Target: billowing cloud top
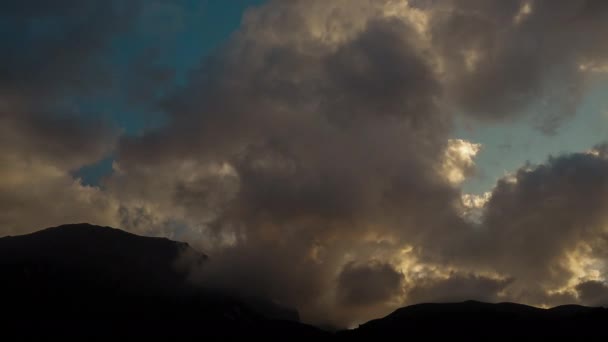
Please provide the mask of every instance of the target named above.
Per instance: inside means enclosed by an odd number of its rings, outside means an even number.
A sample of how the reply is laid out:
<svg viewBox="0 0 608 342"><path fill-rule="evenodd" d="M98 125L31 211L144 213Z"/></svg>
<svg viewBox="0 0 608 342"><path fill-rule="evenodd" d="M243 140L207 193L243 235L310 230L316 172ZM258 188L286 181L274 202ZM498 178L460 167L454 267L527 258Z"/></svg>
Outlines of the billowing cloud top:
<svg viewBox="0 0 608 342"><path fill-rule="evenodd" d="M606 144L586 152L553 156L540 165L525 165L509 174L483 195L462 193L461 184L476 173L475 158L484 146L453 136L454 121L459 117L505 125L524 116L533 118L542 134L553 133L560 124L575 115L592 79L608 65L608 3L600 0L453 0L449 1L339 0L269 1L244 13L241 26L225 43L188 74L184 82L174 83L153 57L124 62L114 43L147 26L149 2L81 1L6 1L0 7L4 24L11 29L11 37L3 36L0 63L0 231L9 235L77 220L112 225L140 233L185 239L205 250L212 260L201 269L192 269L193 282L269 298L298 308L305 321L347 326L412 302L475 299L549 305L562 303L607 304L606 264L608 164ZM134 135L121 134L121 127L89 104L102 98L130 108L145 103L147 110L163 113L168 121L159 128ZM113 172L98 186L84 185L72 172L114 154ZM157 0L154 5L183 15L186 2ZM127 94L115 99L118 86Z"/></svg>

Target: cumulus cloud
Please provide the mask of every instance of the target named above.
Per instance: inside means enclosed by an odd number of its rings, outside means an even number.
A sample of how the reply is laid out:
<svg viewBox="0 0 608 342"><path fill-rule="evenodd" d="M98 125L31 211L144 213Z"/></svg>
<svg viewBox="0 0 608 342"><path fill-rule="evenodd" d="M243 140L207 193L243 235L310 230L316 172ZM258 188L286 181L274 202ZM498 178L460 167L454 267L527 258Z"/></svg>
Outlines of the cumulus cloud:
<svg viewBox="0 0 608 342"><path fill-rule="evenodd" d="M598 281L587 281L581 283L576 286L576 291L578 292L579 298L585 305L594 306L608 306L608 286L606 283Z"/></svg>
<svg viewBox="0 0 608 342"><path fill-rule="evenodd" d="M111 124L99 127L100 120L83 120L82 113L68 111L69 98L101 92L109 86L103 57L111 39L125 32L142 4L67 0L51 7L39 0L26 7L10 1L6 12L28 44L24 51L16 41L0 59L0 150L3 154L0 187L0 224L11 232L75 220L120 226L139 233L185 239L211 256L205 265L192 270L192 280L198 284L271 299L299 309L305 322L346 325L382 314L407 303L468 299L521 301L542 306L576 300L592 304L602 299L606 270L606 196L608 168L605 145L584 153L555 156L543 164L521 168L484 195L463 194L459 186L475 172L475 160L480 144L451 137L454 111L488 122L514 118L535 107L546 132L574 111L586 86L587 69L604 64L607 52L601 44L608 11L600 1L446 1L340 0L272 1L246 12L240 29L160 104L169 121L161 129L136 136L119 136ZM117 148L113 174L98 187L83 186L69 172L101 158ZM31 27L30 22L61 16L63 34ZM135 95L139 103L155 92L148 81L137 79L134 84L147 83Z"/></svg>
<svg viewBox="0 0 608 342"><path fill-rule="evenodd" d="M225 287L244 282L227 270L228 265L247 274L256 274L255 283L265 286L249 285L267 295L265 288L285 303L300 308L304 320L332 320L330 311L324 316L322 309L341 301L334 292L338 270L352 259L365 263L374 258L387 263L406 240L413 244L460 219L453 208L460 194L442 174L450 122L449 116L439 108L440 85L425 51L419 49L420 41L415 24L406 18L385 15L382 2L360 2L354 8L323 2L271 2L246 14L241 29L217 56L193 75L188 85L167 102L167 110L173 114L166 130L140 138L125 139L121 142L119 166L145 189L153 189L145 180L158 184L159 178L174 179L166 193L173 194L167 205L183 208L192 205L204 213L206 198L223 198L212 219L199 220L198 224L205 232L215 234L215 239L232 241L228 250L212 246L208 252L228 275L221 274ZM172 170L157 165L174 165L187 158L201 165L227 165L234 173L234 187L201 185L176 178ZM467 161L454 157L452 167L470 170ZM351 12L361 20L361 25L350 26ZM326 6L333 10L334 15L326 15ZM144 172L151 172L155 178L145 178ZM310 285L302 290L302 278ZM239 261L238 252L249 257Z"/></svg>
<svg viewBox="0 0 608 342"><path fill-rule="evenodd" d="M502 119L524 113L526 109L539 114L539 127L546 132L552 132L567 117L573 115L587 86L587 75L581 71L580 66L602 65L608 56L603 37L608 30L606 4L600 0L551 1L535 0L501 1L455 0L435 3L427 9L432 13L429 24L433 45L438 49L447 91L450 97L465 113L481 119Z"/></svg>
<svg viewBox="0 0 608 342"><path fill-rule="evenodd" d="M5 154L0 157L0 191L0 225L2 235L14 235L27 233L47 227L60 225L69 222L94 222L102 225L117 226L119 222L116 215L117 203L109 196L96 187L83 185L79 179L73 179L69 173L57 166L39 161L24 161L17 157Z"/></svg>
<svg viewBox="0 0 608 342"><path fill-rule="evenodd" d="M115 98L118 88L128 93L136 92L133 88L143 89L153 83L158 88L162 82L151 82L152 78L164 78L159 75L160 69L154 66L156 58L148 54L146 62L126 60L123 64L134 62L140 69L130 72L128 67L123 70L112 61L121 59L116 56L116 41L147 24L142 1L108 1L86 0L82 1L64 0L55 1L50 6L46 1L38 0L19 1L9 0L0 5L0 17L3 27L0 34L0 43L4 52L0 58L0 148L15 154L21 154L24 159L43 159L47 162L62 168L73 170L101 159L115 147L120 128L113 123L99 102L121 102L123 98ZM176 1L158 0L168 8L177 6ZM131 78L135 80L133 86L122 86L123 81ZM148 102L153 102L154 98L147 95ZM151 8L156 3L147 3Z"/></svg>
<svg viewBox="0 0 608 342"><path fill-rule="evenodd" d="M361 265L352 262L344 265L338 277L338 283L337 287L340 303L349 306L357 306L384 303L400 295L402 289L403 275L396 270L391 265L386 263L373 262Z"/></svg>
<svg viewBox="0 0 608 342"><path fill-rule="evenodd" d="M115 203L98 188L85 186L71 176L71 171L101 159L114 148L118 137L118 131L105 120L82 110L75 104L79 96L89 96L110 86L106 66L103 61L101 52L108 47L111 39L128 27L130 17L138 7L134 4L121 5L116 2L75 1L65 0L55 2L51 5L44 1L4 1L0 7L0 17L4 28L0 36L3 52L0 58L0 163L0 195L2 206L1 224L3 232L10 234L28 232L32 230L68 222L90 221L102 224L115 224Z"/></svg>
<svg viewBox="0 0 608 342"><path fill-rule="evenodd" d="M462 210L462 216L470 222L475 223L479 223L481 219L486 205L491 198L492 192L486 192L480 195L474 194L470 194L464 193L461 197L463 207Z"/></svg>
<svg viewBox="0 0 608 342"><path fill-rule="evenodd" d="M434 279L432 278L422 279L412 284L413 286L407 291L407 302L412 303L445 302L455 302L467 300L476 300L488 302L498 302L504 299L501 295L503 291L514 279L508 279L494 278L480 275L452 273L445 278Z"/></svg>
<svg viewBox="0 0 608 342"><path fill-rule="evenodd" d="M507 291L511 297L521 301L542 304L550 300L549 296L542 298L541 293L574 292L574 287L582 281L604 279L606 269L604 263L606 252L603 246L606 236L605 194L608 165L608 160L600 154L577 153L550 158L545 164L524 167L514 174L515 181L504 179L498 182L485 206L480 226L476 226L475 231L453 246L459 251L445 251L450 255L458 255L462 263L479 270L485 269L515 278Z"/></svg>
<svg viewBox="0 0 608 342"><path fill-rule="evenodd" d="M448 142L445 153L444 161L442 167L445 178L451 183L455 185L459 185L469 176L473 173L475 164L474 159L481 148L481 144L474 143L461 139L450 139Z"/></svg>

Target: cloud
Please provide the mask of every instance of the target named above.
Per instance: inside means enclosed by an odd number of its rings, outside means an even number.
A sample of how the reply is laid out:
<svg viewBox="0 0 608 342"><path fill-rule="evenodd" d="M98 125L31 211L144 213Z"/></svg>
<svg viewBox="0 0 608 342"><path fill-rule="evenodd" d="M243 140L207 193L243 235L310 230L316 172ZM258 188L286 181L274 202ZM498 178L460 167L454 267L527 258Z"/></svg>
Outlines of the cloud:
<svg viewBox="0 0 608 342"><path fill-rule="evenodd" d="M474 194L468 194L466 193L462 194L462 206L463 204L462 216L471 222L476 223L480 222L486 205L490 199L492 194L491 192L486 192L480 195Z"/></svg>
<svg viewBox="0 0 608 342"><path fill-rule="evenodd" d="M478 196L462 193L460 185L475 172L475 157L481 145L451 136L455 111L483 121L497 122L533 112L547 133L574 111L587 84L581 65L605 65L604 37L607 12L600 1L492 1L400 2L387 0L271 1L246 12L240 29L159 104L153 94L171 78L170 70L157 70L152 62L126 69L145 72L146 76L129 78L131 102L146 103L167 115L167 124L136 136L120 136L112 124L71 104L111 91L114 76L105 63L112 40L129 33L141 10L141 2L62 1L52 6L43 1L3 3L20 40L5 39L7 53L0 56L0 160L3 165L0 184L0 225L10 233L76 220L120 226L131 231L186 240L211 256L209 262L192 270L192 280L198 284L271 299L299 309L305 322L345 325L389 312L397 306L418 302L468 299L521 301L541 305L579 299L591 303L602 296L597 282L605 280L607 159L605 146L597 146L592 152L556 156L539 165L528 165L499 181L490 193ZM69 172L115 152L114 172L98 187L88 187L73 179ZM179 19L170 28L179 33Z"/></svg>
<svg viewBox="0 0 608 342"><path fill-rule="evenodd" d="M338 278L337 292L340 303L349 306L365 306L385 303L398 296L402 290L403 275L396 270L389 264L385 263L373 262L366 264L359 264L351 262L345 265L342 269Z"/></svg>
<svg viewBox="0 0 608 342"><path fill-rule="evenodd" d="M457 250L452 250L444 244L444 253L473 269L492 271L515 279L508 289L509 296L520 301L541 304L550 299L539 297L538 293L553 293L561 291L574 291L573 287L585 279L605 277L605 249L602 245L605 240L606 209L605 192L607 181L608 161L602 154L577 153L548 158L547 163L522 168L515 173L514 180L503 179L498 182L485 206L480 225L453 245Z"/></svg>
<svg viewBox="0 0 608 342"><path fill-rule="evenodd" d="M166 105L171 119L166 129L143 137L126 138L121 141L118 164L127 176L121 188L141 189L141 202L153 197L156 203L163 203L162 212L184 212L193 226L199 227L206 239L224 242L205 251L212 256L209 268L219 270L201 272L218 279L226 289L248 283L244 291L273 296L285 304L298 307L304 319L319 322L340 320L343 325L350 319L346 311L337 318L334 294L338 272L353 259L389 262L406 241L412 244L421 243L439 227L463 224L453 207L461 195L441 174L451 121L448 115L440 110L436 100L440 93L440 86L426 53L418 48L419 39L415 23L383 14L381 2L360 2L355 8L336 6L334 15L326 16L325 9L335 5L318 1L285 3L272 2L251 11L245 16L242 27L219 53L192 75L188 85L173 95ZM181 173L165 165L178 165L187 159L202 168L224 164L232 173L229 185L199 176L196 171ZM361 25L349 26L353 19L340 11L352 11L361 19ZM219 203L206 218L196 214L212 208ZM161 189L165 189L146 196L147 189ZM342 288L349 288L343 279Z"/></svg>
<svg viewBox="0 0 608 342"><path fill-rule="evenodd" d="M598 281L587 281L581 283L576 286L576 290L579 294L579 298L585 305L594 306L608 306L608 287L605 283Z"/></svg>
<svg viewBox="0 0 608 342"><path fill-rule="evenodd" d="M77 96L88 96L107 87L110 73L105 70L101 53L109 44L112 37L128 25L128 17L133 11L132 5L120 6L115 3L103 4L93 1L75 1L63 0L49 6L43 1L9 1L2 3L2 21L11 28L0 35L0 39L4 52L0 58L0 117L2 138L0 148L10 153L23 154L23 158L42 158L48 162L72 169L97 160L111 149L118 135L109 124L91 114L87 120L82 118L89 113L83 113L75 104Z"/></svg>
<svg viewBox="0 0 608 342"><path fill-rule="evenodd" d="M219 52L204 63L185 87L178 89L165 104L170 120L165 129L148 135L121 139L118 163L128 176L122 186L143 191L133 201L163 203L158 213L181 212L209 243L210 266L195 279L254 294L270 296L284 304L298 307L304 320L345 325L366 315L357 309L350 313L335 304L341 302L339 289L356 289L356 282L348 282L355 261L376 260L381 264L401 265L404 248L412 262L399 271L406 276L415 274L411 300L462 297L484 289L477 298L516 300L538 305L558 300L551 290L573 289L580 274L572 266L586 257L583 246L596 235L586 235L585 213L597 212L592 201L569 202L568 176L562 175L554 163L571 158L594 164L578 155L555 158L537 168L524 168L514 175L515 182L503 180L482 200L463 199L459 184L474 172L474 158L481 146L464 140L450 139L453 118L445 108L450 103L477 119L495 121L520 115L539 98L555 95L551 80L558 76L575 85L574 98L585 84L577 63L589 54L601 58L589 45L553 58L558 42L540 23L559 23L559 7L543 10L543 3L533 3L529 11L514 2L452 2L424 8L414 3L397 8L393 1L307 2L270 2L246 13L241 28ZM172 167L188 160L202 168L225 164L232 176L219 179L198 174L174 172ZM547 50L537 51L526 44L528 32L535 39L551 38ZM364 307L368 315L391 309L371 303ZM567 204L572 204L582 220L564 217L572 210ZM439 294L455 283L463 292ZM533 190L536 182L550 182L538 194ZM143 195L160 184L164 190L157 194ZM585 181L575 187L585 194ZM553 69L565 64L564 74ZM576 30L590 29L582 23Z"/></svg>
<svg viewBox="0 0 608 342"><path fill-rule="evenodd" d="M407 292L407 302L412 304L430 302L455 302L469 300L476 300L488 302L496 302L501 301L501 293L514 279L497 279L489 277L472 274L465 274L451 273L447 278L441 279L422 279L422 281L416 282Z"/></svg>
<svg viewBox="0 0 608 342"><path fill-rule="evenodd" d="M105 76L112 75L103 71L104 65L101 52L110 44L110 40L128 27L130 18L135 14L138 8L137 1L125 5L115 1L108 2L63 0L54 2L51 7L44 1L32 0L30 1L8 1L3 3L2 17L12 29L1 36L4 50L1 60L2 69L0 81L3 96L16 97L33 96L41 100L51 100L58 95L64 95L67 90L72 95L98 90L99 86L111 81Z"/></svg>
<svg viewBox="0 0 608 342"><path fill-rule="evenodd" d="M131 56L118 56L116 49L120 39L147 25L149 20L155 20L144 15L143 2L138 0L130 2L86 0L82 1L64 0L55 1L51 7L46 1L36 0L21 1L9 0L0 4L0 17L3 27L0 34L0 43L4 52L0 58L0 149L23 155L23 159L42 159L58 167L74 170L102 159L114 149L121 129L110 119L115 116L106 111L119 111L120 102L136 96L153 107L156 99L149 88L153 86L160 92L171 75L171 71L155 64L159 58L148 52L145 60L131 60ZM165 7L179 7L179 2L169 1ZM142 44L144 50L150 49L150 44ZM151 7L156 4L145 2ZM135 55L140 52L134 47ZM122 96L121 91L129 95Z"/></svg>
<svg viewBox="0 0 608 342"><path fill-rule="evenodd" d="M474 159L481 148L481 144L472 143L468 141L460 139L450 139L448 142L445 153L445 158L442 166L444 175L451 184L459 185L469 176L473 173L475 164Z"/></svg>
<svg viewBox="0 0 608 342"><path fill-rule="evenodd" d="M0 41L3 51L0 60L0 172L4 178L0 182L0 195L2 207L1 232L13 234L62 223L87 221L99 224L118 225L117 198L98 187L85 186L71 175L74 171L107 157L116 147L120 130L99 107L98 102L121 101L113 97L117 79L124 76L110 61L114 59L113 45L118 38L132 30L141 9L141 2L59 0L52 3L38 0L18 1L8 0L0 5L0 19L3 28L0 32Z"/></svg>
<svg viewBox="0 0 608 342"><path fill-rule="evenodd" d="M586 75L579 70L579 65L600 65L606 61L608 51L603 47L602 38L608 29L606 18L608 12L603 2L595 0L565 1L522 0L505 2L497 1L455 0L439 3L429 9L432 45L437 48L448 94L464 113L485 120L503 119L529 110L540 114L540 128L546 132L552 132L563 119L573 115L587 86Z"/></svg>
<svg viewBox="0 0 608 342"><path fill-rule="evenodd" d="M114 148L119 134L111 124L91 113L86 113L76 105L79 96L89 96L108 88L110 79L102 55L113 37L128 27L128 19L136 10L136 5L120 5L116 2L102 4L101 2L60 0L50 5L45 1L6 1L1 4L0 16L4 28L0 36L3 52L0 58L0 167L0 193L2 212L0 223L3 233L14 234L68 222L88 221L101 224L118 224L114 218L115 202L98 188L85 186L71 176L70 172L101 159Z"/></svg>
<svg viewBox="0 0 608 342"><path fill-rule="evenodd" d="M78 179L73 179L69 173L54 165L39 161L24 161L18 156L7 154L2 154L0 162L3 166L0 170L0 206L2 210L0 214L0 225L2 235L13 235L29 233L39 229L60 225L69 222L93 222L101 225L118 226L119 222L116 215L117 203L113 198L97 187L84 186Z"/></svg>

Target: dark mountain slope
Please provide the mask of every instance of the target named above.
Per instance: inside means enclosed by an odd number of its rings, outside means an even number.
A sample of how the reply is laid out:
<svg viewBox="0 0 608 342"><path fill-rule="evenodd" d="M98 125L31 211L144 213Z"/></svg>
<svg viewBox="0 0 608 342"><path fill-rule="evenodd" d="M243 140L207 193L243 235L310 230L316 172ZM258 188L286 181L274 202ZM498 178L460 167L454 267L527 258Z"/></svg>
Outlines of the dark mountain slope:
<svg viewBox="0 0 608 342"><path fill-rule="evenodd" d="M203 291L188 284L185 272L175 265L182 253L187 253L191 261L202 263L208 258L185 244L161 238L142 237L113 228L79 224L51 228L27 235L0 238L0 291L4 320L0 322L1 332L28 336L59 336L92 338L101 337L210 337L224 337L250 335L281 337L304 336L326 336L321 330L293 321L269 318L268 312L272 317L297 318L297 314L260 299L249 301L216 292Z"/></svg>
<svg viewBox="0 0 608 342"><path fill-rule="evenodd" d="M569 337L591 339L599 339L608 338L608 309L586 307L574 305L563 306L550 309L542 309L514 303L504 303L494 304L471 301L461 303L423 304L414 305L399 309L384 318L373 320L361 325L357 329L339 332L341 339L369 340L384 338L447 338L488 339L492 340L511 339L515 337Z"/></svg>
<svg viewBox="0 0 608 342"><path fill-rule="evenodd" d="M152 238L139 236L109 227L102 227L85 224L77 224L50 228L27 235L0 238L0 262L3 272L8 272L11 276L2 286L10 286L22 293L59 295L63 293L71 294L75 291L82 292L88 289L102 290L106 293L123 294L153 295L184 290L186 274L178 272L175 264L178 257L187 251L203 261L207 258L204 254L196 252L185 243L177 242L162 238Z"/></svg>
<svg viewBox="0 0 608 342"><path fill-rule="evenodd" d="M180 340L255 337L284 339L305 338L331 338L341 340L380 340L384 339L423 340L451 338L473 340L511 340L515 337L568 337L574 340L608 340L608 309L570 305L550 309L541 309L513 303L490 304L472 301L442 304L420 304L399 309L386 317L368 322L356 329L330 334L314 327L296 322L297 314L262 299L244 299L217 292L204 291L189 285L183 268L175 267L179 256L186 253L193 262L204 263L208 258L185 244L166 239L137 236L117 229L80 224L51 228L27 235L0 238L0 302L3 313L0 323L0 336L35 337L55 337L87 339L117 339L150 337Z"/></svg>

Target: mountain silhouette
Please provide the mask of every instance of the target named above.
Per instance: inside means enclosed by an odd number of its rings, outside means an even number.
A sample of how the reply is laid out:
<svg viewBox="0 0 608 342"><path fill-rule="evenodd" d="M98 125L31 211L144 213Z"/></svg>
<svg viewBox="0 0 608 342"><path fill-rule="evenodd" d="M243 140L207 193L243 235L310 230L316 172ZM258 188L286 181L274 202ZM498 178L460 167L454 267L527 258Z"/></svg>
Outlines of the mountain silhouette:
<svg viewBox="0 0 608 342"><path fill-rule="evenodd" d="M140 337L147 336L171 338L176 337L240 336L249 335L277 337L304 336L326 336L324 331L298 322L297 312L283 308L263 298L241 298L216 291L205 290L192 286L187 280L187 270L179 267L178 259L186 254L189 261L203 263L208 256L194 250L187 244L166 239L138 236L118 229L82 224L74 224L45 229L31 234L0 238L0 286L2 297L2 308L7 317L2 324L20 337L58 336L88 338Z"/></svg>
<svg viewBox="0 0 608 342"><path fill-rule="evenodd" d="M493 304L474 301L455 303L431 303L414 305L402 308L383 318L370 321L361 325L356 329L339 332L341 339L358 340L372 340L386 338L462 338L480 340L509 340L516 337L562 338L567 337L587 340L608 338L608 309L587 307L575 305L568 305L545 309L514 303L503 303Z"/></svg>
<svg viewBox="0 0 608 342"><path fill-rule="evenodd" d="M608 309L568 305L545 309L512 303L493 304L471 301L456 303L417 304L399 309L385 317L367 322L354 329L333 333L299 322L297 312L280 306L263 298L242 298L216 290L204 290L189 284L187 269L180 267L179 259L186 255L189 262L204 264L209 258L186 244L165 239L139 236L118 229L81 224L50 228L26 235L0 238L0 292L4 319L0 325L0 336L33 337L63 337L116 339L150 337L178 339L260 337L283 339L314 338L341 340L367 340L396 339L411 340L441 338L477 340L507 340L517 337L571 338L589 340L605 340L608 336Z"/></svg>
<svg viewBox="0 0 608 342"><path fill-rule="evenodd" d="M178 290L184 290L186 273L178 271L175 264L180 255L188 252L203 261L208 257L190 248L188 244L161 238L142 237L118 229L82 224L74 224L45 229L31 234L0 239L0 264L3 268L3 272L8 272L12 276L4 286L14 286L13 290L34 295L48 294L52 295L71 294L75 291L80 292L90 289L117 294L158 295Z"/></svg>

